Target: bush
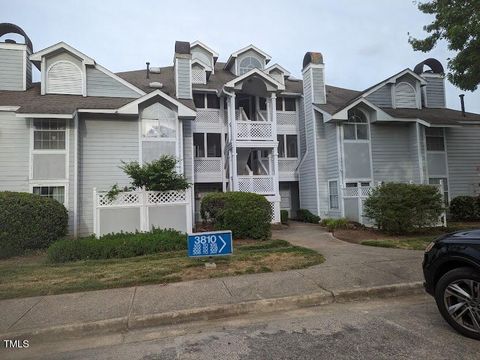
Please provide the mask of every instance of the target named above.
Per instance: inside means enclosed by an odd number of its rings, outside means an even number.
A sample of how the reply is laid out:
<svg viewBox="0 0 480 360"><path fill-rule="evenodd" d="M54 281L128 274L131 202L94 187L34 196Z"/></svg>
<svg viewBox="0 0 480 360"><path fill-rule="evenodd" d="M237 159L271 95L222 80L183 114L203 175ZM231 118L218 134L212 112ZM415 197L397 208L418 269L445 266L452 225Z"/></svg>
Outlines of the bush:
<svg viewBox="0 0 480 360"><path fill-rule="evenodd" d="M68 219L68 215L67 211L63 205L53 199L33 194L14 192L0 192L0 258L4 258L21 254L28 249L39 249L47 247L49 244L67 234Z"/></svg>
<svg viewBox="0 0 480 360"><path fill-rule="evenodd" d="M370 195L364 202L364 214L375 222L379 229L394 234L402 234L411 232L426 227L435 226L438 222L443 210L442 196L434 186L426 185L395 183L386 183L373 189Z"/></svg>
<svg viewBox="0 0 480 360"><path fill-rule="evenodd" d="M451 200L449 207L450 215L454 220L463 221L469 221L476 220L480 219L480 197L466 196L458 196Z"/></svg>
<svg viewBox="0 0 480 360"><path fill-rule="evenodd" d="M212 223L215 230L231 230L234 238L269 239L271 236L271 206L264 196L252 193L242 192L227 192L225 193L212 193L208 194L202 199L201 206L201 215L203 219Z"/></svg>
<svg viewBox="0 0 480 360"><path fill-rule="evenodd" d="M340 218L336 219L332 218L326 218L328 219L323 219L320 224L322 226L327 228L329 232L333 232L337 229L346 229L349 223L349 220L345 218Z"/></svg>
<svg viewBox="0 0 480 360"><path fill-rule="evenodd" d="M282 210L280 211L281 219L281 223L284 224L288 224L288 211L286 210Z"/></svg>
<svg viewBox="0 0 480 360"><path fill-rule="evenodd" d="M83 238L74 240L70 239L60 240L55 242L48 248L47 257L49 262L58 263L81 260L96 259L125 258L164 252L186 250L187 246L186 235L173 229L154 229L150 232L146 233L127 233L107 234L97 239L93 236Z"/></svg>
<svg viewBox="0 0 480 360"><path fill-rule="evenodd" d="M298 209L297 212L297 220L300 221L305 222L318 224L320 221L320 217L316 215L315 215L308 210L306 209Z"/></svg>

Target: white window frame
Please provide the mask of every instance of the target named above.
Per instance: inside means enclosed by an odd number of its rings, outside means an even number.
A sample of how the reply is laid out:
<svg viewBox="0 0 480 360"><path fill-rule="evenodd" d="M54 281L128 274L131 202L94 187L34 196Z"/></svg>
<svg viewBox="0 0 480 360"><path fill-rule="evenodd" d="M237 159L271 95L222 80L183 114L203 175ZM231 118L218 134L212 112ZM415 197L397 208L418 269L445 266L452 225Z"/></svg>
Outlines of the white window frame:
<svg viewBox="0 0 480 360"><path fill-rule="evenodd" d="M204 97L204 107L197 107L195 108L204 110L206 109L211 110L215 110L219 111L220 110L222 98L220 97L215 93L199 93L195 92L194 95L203 95ZM212 108L208 107L208 95L214 95L218 97L219 105L219 107L217 108ZM193 96L192 99L193 101Z"/></svg>
<svg viewBox="0 0 480 360"><path fill-rule="evenodd" d="M239 76L240 76L256 68L260 70L263 70L264 66L262 63L263 62L256 57L252 55L250 55L243 57L239 62L238 66L239 70ZM252 59L253 59L259 63L260 67L255 67L251 68L240 65L248 59ZM250 60L250 66L252 62L251 60ZM247 71L242 71L245 70Z"/></svg>
<svg viewBox="0 0 480 360"><path fill-rule="evenodd" d="M370 127L370 123L368 115L363 110L359 109L354 109L358 111L360 111L365 117L366 121L367 122L363 123L344 121L342 125L342 137L344 142L366 143L370 143L371 136ZM352 125L354 126L355 134L355 139L346 139L345 136L345 125ZM368 138L366 139L358 139L357 125L364 126L366 126L367 130L367 134Z"/></svg>
<svg viewBox="0 0 480 360"><path fill-rule="evenodd" d="M282 107L282 109L280 110L275 110L278 112L282 112L290 114L292 113L296 113L297 111L298 106L297 102L295 98L289 97L288 98L293 99L295 103L295 110L286 110L285 102L285 98L287 98L288 97L282 96L280 96L276 98L279 99L281 99Z"/></svg>
<svg viewBox="0 0 480 360"><path fill-rule="evenodd" d="M29 181L38 181L33 179L33 162L34 154L65 154L65 174L64 178L57 180L62 181L69 180L69 165L70 159L69 160L70 149L70 130L69 126L68 119L65 119L65 149L34 149L34 130L35 132L34 124L34 120L49 120L47 119L37 119L31 118L29 124L30 129L29 154ZM47 180L50 182L55 180Z"/></svg>
<svg viewBox="0 0 480 360"><path fill-rule="evenodd" d="M35 181L30 183L29 186L29 191L32 195L33 193L33 188L36 187L64 187L64 202L63 204L68 211L69 207L68 209L69 199L69 184L67 181L63 180L43 180L41 181Z"/></svg>
<svg viewBox="0 0 480 360"><path fill-rule="evenodd" d="M201 134L203 135L204 143L203 145L205 157L197 157L195 154L195 145L193 146L194 152L194 159L221 159L223 150L222 147L222 135L221 133L213 132L194 132L194 134ZM207 141L208 137L208 134L216 134L220 136L220 156L210 157L208 155L208 145Z"/></svg>
<svg viewBox="0 0 480 360"><path fill-rule="evenodd" d="M280 151L278 151L280 147L277 148L278 155L279 160L280 159L298 159L298 155L300 154L299 137L298 134L284 133L278 134L277 132L277 136L279 136L283 137L283 144L284 156L280 156ZM290 157L288 156L287 147L287 136L296 136L297 140L297 156L295 157Z"/></svg>
<svg viewBox="0 0 480 360"><path fill-rule="evenodd" d="M328 202L329 210L340 210L340 198L339 183L338 179L330 179L332 180L328 180ZM337 194L331 194L331 183L336 183ZM337 200L337 205L336 207L332 207L332 203L331 198L332 196L336 196Z"/></svg>
<svg viewBox="0 0 480 360"><path fill-rule="evenodd" d="M446 152L446 144L445 129L443 128L439 128L442 130L442 134L441 137L443 141L443 150L428 150L428 143L427 139L430 137L433 137L440 138L440 136L437 136L427 135L428 129L439 129L437 128L428 128L426 127L424 132L425 138L425 150L430 153L442 153Z"/></svg>

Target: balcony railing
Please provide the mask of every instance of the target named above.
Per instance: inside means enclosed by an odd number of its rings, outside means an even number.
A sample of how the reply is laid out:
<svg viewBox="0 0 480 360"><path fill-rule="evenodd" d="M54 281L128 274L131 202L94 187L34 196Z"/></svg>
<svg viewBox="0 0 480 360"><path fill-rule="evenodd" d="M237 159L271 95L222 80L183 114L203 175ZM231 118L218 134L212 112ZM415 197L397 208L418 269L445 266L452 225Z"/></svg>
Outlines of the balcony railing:
<svg viewBox="0 0 480 360"><path fill-rule="evenodd" d="M222 158L194 158L194 175L196 181L222 181Z"/></svg>
<svg viewBox="0 0 480 360"><path fill-rule="evenodd" d="M271 122L247 121L236 121L237 131L237 139L247 141L259 141L257 140L265 141L265 140L269 141L273 140L273 127Z"/></svg>
<svg viewBox="0 0 480 360"><path fill-rule="evenodd" d="M275 193L275 188L274 177L270 175L242 175L238 177L238 190L244 192L251 192L264 195L273 194Z"/></svg>

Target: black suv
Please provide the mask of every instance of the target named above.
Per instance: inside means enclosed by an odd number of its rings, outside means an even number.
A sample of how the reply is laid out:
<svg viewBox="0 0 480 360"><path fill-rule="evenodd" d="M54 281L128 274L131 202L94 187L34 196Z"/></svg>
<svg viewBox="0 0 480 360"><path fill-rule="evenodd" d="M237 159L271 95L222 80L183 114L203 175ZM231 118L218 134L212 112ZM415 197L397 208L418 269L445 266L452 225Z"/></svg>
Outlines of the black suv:
<svg viewBox="0 0 480 360"><path fill-rule="evenodd" d="M435 298L439 311L448 323L459 332L467 336L480 340L480 229L478 230L460 231L442 236L429 244L425 252L423 263L423 269L425 280L425 290Z"/></svg>

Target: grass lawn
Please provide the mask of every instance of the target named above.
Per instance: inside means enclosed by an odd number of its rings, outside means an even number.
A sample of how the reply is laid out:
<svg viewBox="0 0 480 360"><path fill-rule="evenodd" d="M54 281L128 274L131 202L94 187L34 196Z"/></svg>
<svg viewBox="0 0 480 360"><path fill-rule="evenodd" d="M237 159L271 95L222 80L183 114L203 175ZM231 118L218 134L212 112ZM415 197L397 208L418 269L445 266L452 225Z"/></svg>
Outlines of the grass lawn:
<svg viewBox="0 0 480 360"><path fill-rule="evenodd" d="M339 230L335 231L335 236L343 240L369 246L371 246L415 250L424 250L430 242L439 236L450 232L467 229L480 228L480 222L449 222L447 228L434 228L426 230L424 232L407 236L392 236L373 229Z"/></svg>
<svg viewBox="0 0 480 360"><path fill-rule="evenodd" d="M131 286L144 284L176 282L197 279L266 272L303 268L322 263L324 259L322 255L312 250L295 246L283 240L257 241L234 241L234 255L227 257L215 257L215 262L218 268L206 270L204 265L205 259L191 259L186 256L186 251L173 252L122 259L96 260L79 261L55 265L47 263L45 253L38 253L34 255L19 257L0 261L0 299L72 292Z"/></svg>

